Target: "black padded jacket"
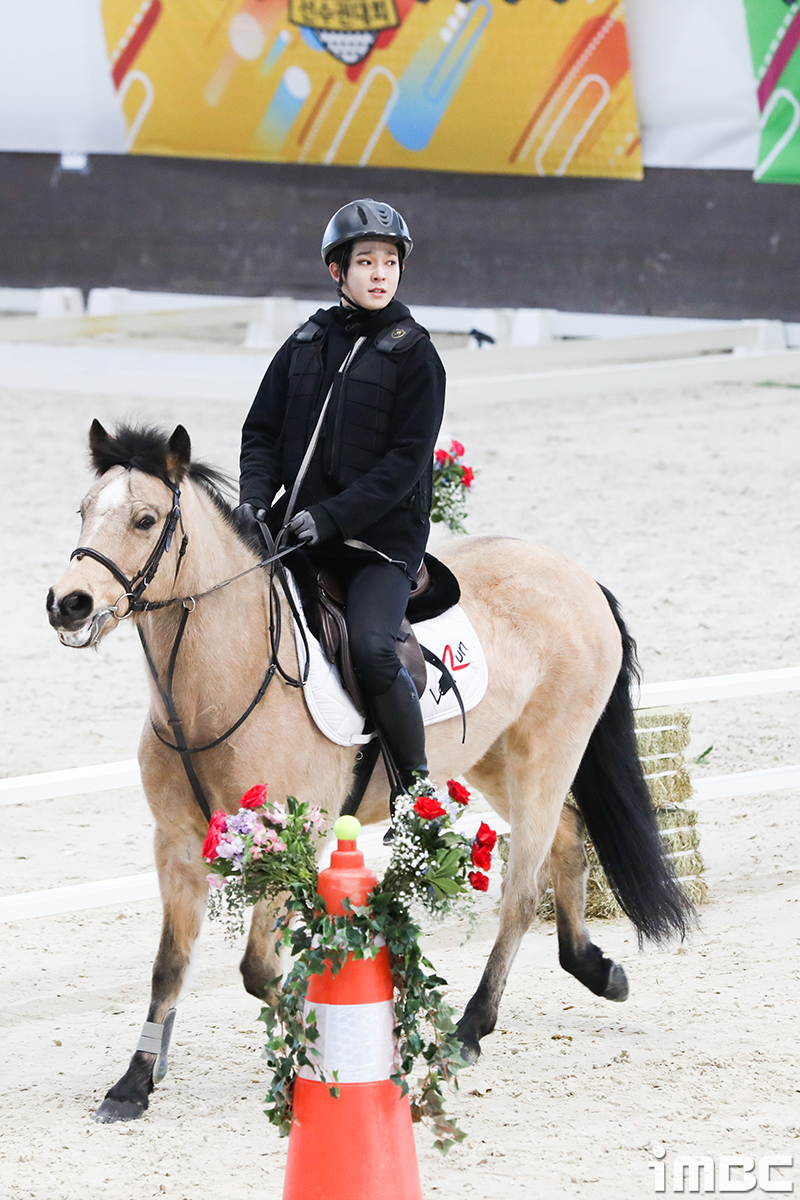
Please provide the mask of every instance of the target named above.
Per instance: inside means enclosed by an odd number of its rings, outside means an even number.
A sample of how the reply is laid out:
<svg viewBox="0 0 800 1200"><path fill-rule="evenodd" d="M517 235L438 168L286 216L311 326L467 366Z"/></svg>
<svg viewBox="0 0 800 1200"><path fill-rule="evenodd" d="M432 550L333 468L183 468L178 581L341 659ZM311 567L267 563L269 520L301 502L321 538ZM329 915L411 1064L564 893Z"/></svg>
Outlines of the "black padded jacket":
<svg viewBox="0 0 800 1200"><path fill-rule="evenodd" d="M274 529L282 524L288 498L331 382L333 390L319 441L295 506L312 510L323 540L320 551L328 555L353 554L344 541L355 538L400 563L413 575L424 553L429 530L433 452L444 412L445 370L425 330L412 319L407 307L395 300L384 310L364 317L341 307L319 311L279 349L268 368L242 430L240 500L269 508L281 485L287 490L271 511L270 524ZM366 339L343 376L338 369L359 337Z"/></svg>

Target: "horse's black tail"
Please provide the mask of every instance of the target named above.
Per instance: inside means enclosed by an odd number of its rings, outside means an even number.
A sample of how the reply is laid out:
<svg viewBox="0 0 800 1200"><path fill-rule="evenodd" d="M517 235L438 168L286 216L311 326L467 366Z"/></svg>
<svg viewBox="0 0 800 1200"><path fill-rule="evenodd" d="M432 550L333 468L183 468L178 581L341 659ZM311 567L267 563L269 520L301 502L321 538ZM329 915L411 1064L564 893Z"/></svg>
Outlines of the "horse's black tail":
<svg viewBox="0 0 800 1200"><path fill-rule="evenodd" d="M622 638L623 660L611 697L591 736L571 789L616 899L637 930L639 937L662 943L675 933L683 937L695 917L693 905L674 879L664 855L654 810L639 758L631 699L631 685L640 681L640 670L636 655L636 645L624 623L615 596L602 587Z"/></svg>

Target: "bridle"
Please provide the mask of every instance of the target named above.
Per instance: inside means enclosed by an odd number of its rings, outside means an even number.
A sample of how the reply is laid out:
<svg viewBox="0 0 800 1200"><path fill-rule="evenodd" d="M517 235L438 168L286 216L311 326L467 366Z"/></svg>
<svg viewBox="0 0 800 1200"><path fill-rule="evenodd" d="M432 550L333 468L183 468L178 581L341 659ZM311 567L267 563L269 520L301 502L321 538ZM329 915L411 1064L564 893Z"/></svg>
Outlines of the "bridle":
<svg viewBox="0 0 800 1200"><path fill-rule="evenodd" d="M76 558L90 557L99 562L118 580L125 590L115 605L107 610L120 622L138 611L146 611L149 602L141 602L141 596L154 578L164 555L169 553L176 528L180 525L182 539L175 570L175 581L188 545L188 538L183 525L180 503L180 490L178 486L163 480L170 489L173 497L173 505L164 522L158 539L143 567L130 580L112 559L92 547L78 546L70 556L70 561ZM119 607L126 598L129 602L128 610L120 617Z"/></svg>
<svg viewBox="0 0 800 1200"><path fill-rule="evenodd" d="M182 536L173 582L176 583L189 542L183 523L180 505L180 487L162 479L172 492L173 504L165 520L156 543L142 568L130 578L111 558L90 546L78 546L70 556L70 560L89 557L100 563L114 576L125 590L116 603L105 610L119 622L137 613L144 613L181 605L182 610L170 653L165 682L161 679L140 623L136 627L148 667L167 715L167 723L174 737L174 743L162 736L151 717L151 728L161 743L179 754L186 774L198 804L206 819L210 822L211 810L192 762L192 756L212 749L223 743L246 721L263 697L276 673L290 686L302 688L308 678L309 656L306 635L280 559L294 550L294 545L277 550L281 535L275 541L263 520L258 522L269 557L201 593L159 601L143 600L144 593L155 577L164 555L169 553L176 530L180 528ZM269 566L269 661L262 683L248 707L227 731L203 746L191 747L187 745L182 721L175 706L173 684L178 655L188 620L199 600L255 571ZM280 600L276 585L276 576L301 632L306 654L300 679L296 679L284 670L279 661L282 621ZM127 599L128 609L120 616L119 607Z"/></svg>

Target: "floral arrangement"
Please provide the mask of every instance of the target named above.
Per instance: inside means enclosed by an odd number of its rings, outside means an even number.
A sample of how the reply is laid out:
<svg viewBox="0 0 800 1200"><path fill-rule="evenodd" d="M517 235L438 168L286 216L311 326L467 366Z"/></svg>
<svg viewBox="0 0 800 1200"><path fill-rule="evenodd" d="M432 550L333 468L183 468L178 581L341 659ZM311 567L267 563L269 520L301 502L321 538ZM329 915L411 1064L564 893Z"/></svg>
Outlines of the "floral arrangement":
<svg viewBox="0 0 800 1200"><path fill-rule="evenodd" d="M432 915L443 915L453 907L454 901L472 888L480 892L488 890L489 878L482 872L489 869L497 835L484 821L472 840L453 827L471 797L468 789L454 780L449 780L444 797L432 792L428 784L419 785L396 802L391 860L380 886L381 890L392 893L408 907L416 901Z"/></svg>
<svg viewBox="0 0 800 1200"><path fill-rule="evenodd" d="M466 507L467 497L474 481L474 470L462 462L465 448L459 441L452 440L449 452L441 448L436 449L434 456L433 481L433 496L431 514L431 521L436 523L443 522L454 534L466 534Z"/></svg>
<svg viewBox="0 0 800 1200"><path fill-rule="evenodd" d="M317 874L315 847L324 823L322 811L287 797L285 805L267 803L267 785L256 785L241 798L239 811L231 815L219 810L213 813L201 854L212 867L207 877L210 889L209 916L225 919L232 934L244 932L244 910L264 898L275 898L284 893L291 893L294 908L299 911L314 911Z"/></svg>
<svg viewBox="0 0 800 1200"><path fill-rule="evenodd" d="M413 1119L430 1122L435 1144L443 1153L466 1136L445 1112L442 1083L457 1087L456 1074L463 1061L451 1010L440 989L446 984L420 950L421 929L410 913L415 903L436 916L449 912L458 898L486 890L496 834L484 821L472 839L454 828L471 795L456 780L449 780L446 792L436 792L424 782L397 800L394 821L395 835L390 863L363 907L346 905L346 916L330 916L316 890L315 844L320 840L324 814L289 796L283 806L268 801L265 784L249 789L236 814L214 812L202 854L209 864L210 914L227 919L231 931L243 930L243 909L260 899L282 897L285 907L277 926L279 942L290 948L294 963L285 981L276 980L277 1002L263 1008L259 1018L268 1030L264 1055L272 1071L264 1112L285 1136L291 1131L294 1080L301 1066L316 1069L314 1044L319 1034L313 1021L304 1022L304 1002L310 976L322 972L327 962L335 975L351 954L358 958L375 955L384 943L388 948L394 986L398 1061L393 1080L406 1095L415 1062L420 1059L425 1069L410 1098Z"/></svg>

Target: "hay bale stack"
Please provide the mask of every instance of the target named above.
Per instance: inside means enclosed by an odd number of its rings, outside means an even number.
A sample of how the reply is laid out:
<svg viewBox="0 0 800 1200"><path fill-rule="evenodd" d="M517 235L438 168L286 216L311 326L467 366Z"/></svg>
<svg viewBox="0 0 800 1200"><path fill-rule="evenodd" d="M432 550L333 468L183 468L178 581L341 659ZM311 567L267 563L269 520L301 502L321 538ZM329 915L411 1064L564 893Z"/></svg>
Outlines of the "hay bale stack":
<svg viewBox="0 0 800 1200"><path fill-rule="evenodd" d="M636 712L636 735L642 765L653 802L664 848L682 888L695 904L706 903L708 896L697 826L697 813L684 805L693 795L685 754L690 738L688 713L669 709L649 709ZM609 918L621 916L621 911L610 889L591 840L587 838L586 847L589 869L585 912L588 917ZM545 919L555 919L555 910L552 886L548 886L541 898L538 914ZM571 794L566 802L575 805Z"/></svg>
<svg viewBox="0 0 800 1200"><path fill-rule="evenodd" d="M684 754L690 742L689 716L687 712L666 709L649 709L636 712L636 734L640 759L655 808L690 800L692 793L691 781Z"/></svg>

